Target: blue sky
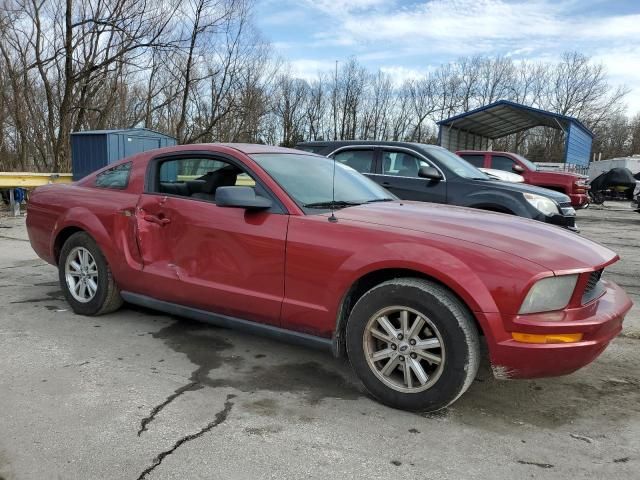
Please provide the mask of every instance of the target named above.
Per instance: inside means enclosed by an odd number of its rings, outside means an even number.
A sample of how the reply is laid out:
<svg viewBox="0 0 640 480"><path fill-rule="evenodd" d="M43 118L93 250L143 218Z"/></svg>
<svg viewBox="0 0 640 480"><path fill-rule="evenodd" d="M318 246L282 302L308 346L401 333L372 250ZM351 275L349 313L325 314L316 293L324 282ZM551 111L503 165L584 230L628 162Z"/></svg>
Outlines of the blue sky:
<svg viewBox="0 0 640 480"><path fill-rule="evenodd" d="M314 78L318 72L332 70L336 60L343 61L353 56L372 69L380 68L400 80L421 75L434 66L454 60L461 56L480 54L510 56L516 59L554 61L565 51L576 50L607 66L611 83L626 85L633 90L627 99L630 114L640 112L640 1L580 0L514 0L442 0L420 1L385 0L258 0L255 16L258 27L282 57L290 63L292 72L306 78Z"/></svg>

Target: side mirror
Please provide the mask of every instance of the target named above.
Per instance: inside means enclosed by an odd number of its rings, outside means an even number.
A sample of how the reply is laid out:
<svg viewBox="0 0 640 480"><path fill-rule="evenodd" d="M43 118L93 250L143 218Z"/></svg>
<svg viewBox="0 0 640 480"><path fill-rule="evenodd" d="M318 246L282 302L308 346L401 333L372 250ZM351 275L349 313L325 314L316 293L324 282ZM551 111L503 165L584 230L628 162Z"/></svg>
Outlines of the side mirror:
<svg viewBox="0 0 640 480"><path fill-rule="evenodd" d="M443 178L441 174L435 167L429 166L422 166L419 168L418 175L419 177L437 181L439 181Z"/></svg>
<svg viewBox="0 0 640 480"><path fill-rule="evenodd" d="M272 200L256 195L254 188L243 186L226 186L216 188L215 199L216 205L220 207L243 208L249 210L269 209L272 205Z"/></svg>
<svg viewBox="0 0 640 480"><path fill-rule="evenodd" d="M514 164L512 167L513 172L518 173L516 174L521 174L525 172L525 169L521 166L517 164Z"/></svg>

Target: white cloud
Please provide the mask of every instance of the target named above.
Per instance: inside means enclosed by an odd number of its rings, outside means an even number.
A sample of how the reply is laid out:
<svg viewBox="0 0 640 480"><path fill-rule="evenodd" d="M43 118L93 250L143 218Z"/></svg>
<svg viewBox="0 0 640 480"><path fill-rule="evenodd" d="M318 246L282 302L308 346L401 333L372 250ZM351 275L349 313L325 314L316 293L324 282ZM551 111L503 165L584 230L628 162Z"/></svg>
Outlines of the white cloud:
<svg viewBox="0 0 640 480"><path fill-rule="evenodd" d="M357 13L382 6L388 7L395 7L395 0L306 0L305 3L312 7L322 11L330 15L336 16Z"/></svg>
<svg viewBox="0 0 640 480"><path fill-rule="evenodd" d="M412 80L422 78L427 74L430 69L429 68L423 69L409 68L402 66L392 65L379 67L381 71L389 76L395 84L400 84L407 80Z"/></svg>
<svg viewBox="0 0 640 480"><path fill-rule="evenodd" d="M640 113L640 47L635 45L615 49L605 48L600 49L593 55L593 60L601 63L606 67L610 82L613 84L625 84L631 91L625 99L630 114Z"/></svg>
<svg viewBox="0 0 640 480"><path fill-rule="evenodd" d="M480 53L500 47L523 51L552 46L565 45L565 49L573 49L579 42L592 41L633 41L638 44L638 26L640 22L640 14L589 18L579 16L571 11L571 3L543 0L526 1L517 3L500 0L434 0L405 7L391 7L376 0L357 0L360 5L374 4L378 7L362 11L356 8L345 8L343 2L334 3L327 1L311 4L324 13L334 16L331 28L316 36L335 46L337 38L342 45L378 45L384 43L400 46L405 52L432 51L462 55Z"/></svg>
<svg viewBox="0 0 640 480"><path fill-rule="evenodd" d="M582 0L559 1L555 0L439 0L421 1L403 6L396 0L304 0L296 4L307 15L307 22L298 26L309 31L297 37L301 40L280 46L288 58L303 57L291 62L293 71L307 79L316 78L318 72L333 72L336 59L343 60L353 55L369 66L382 69L394 77L407 78L425 73L428 66L454 60L459 57L478 54L491 55L504 55L517 59L556 61L563 51L577 50L606 65L612 85L625 84L633 90L627 98L630 113L640 112L640 5L634 14L616 14L613 9L595 14L592 8L593 2ZM606 2L595 1L599 8L606 8Z"/></svg>
<svg viewBox="0 0 640 480"><path fill-rule="evenodd" d="M301 59L288 61L291 73L297 77L309 81L317 79L320 73L322 74L334 71L335 67L335 61L331 60Z"/></svg>

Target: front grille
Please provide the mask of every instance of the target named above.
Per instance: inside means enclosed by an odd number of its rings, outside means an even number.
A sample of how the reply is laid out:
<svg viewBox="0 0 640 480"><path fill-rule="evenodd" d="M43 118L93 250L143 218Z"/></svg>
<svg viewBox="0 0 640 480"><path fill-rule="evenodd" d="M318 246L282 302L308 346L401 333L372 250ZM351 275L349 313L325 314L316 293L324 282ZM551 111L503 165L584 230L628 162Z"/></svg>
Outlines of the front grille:
<svg viewBox="0 0 640 480"><path fill-rule="evenodd" d="M591 301L599 296L604 290L604 286L601 281L600 282L603 273L603 269L601 269L591 273L588 281L585 288L582 298L582 303L583 305Z"/></svg>

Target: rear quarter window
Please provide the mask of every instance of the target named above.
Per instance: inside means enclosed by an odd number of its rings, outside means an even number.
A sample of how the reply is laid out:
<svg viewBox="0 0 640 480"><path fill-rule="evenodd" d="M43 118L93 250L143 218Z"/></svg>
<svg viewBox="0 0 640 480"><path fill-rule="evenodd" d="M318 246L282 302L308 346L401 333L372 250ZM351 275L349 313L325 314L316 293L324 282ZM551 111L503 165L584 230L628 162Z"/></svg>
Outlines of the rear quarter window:
<svg viewBox="0 0 640 480"><path fill-rule="evenodd" d="M129 179L131 167L131 161L111 168L100 173L96 177L95 186L99 188L118 189L123 189L127 187Z"/></svg>

